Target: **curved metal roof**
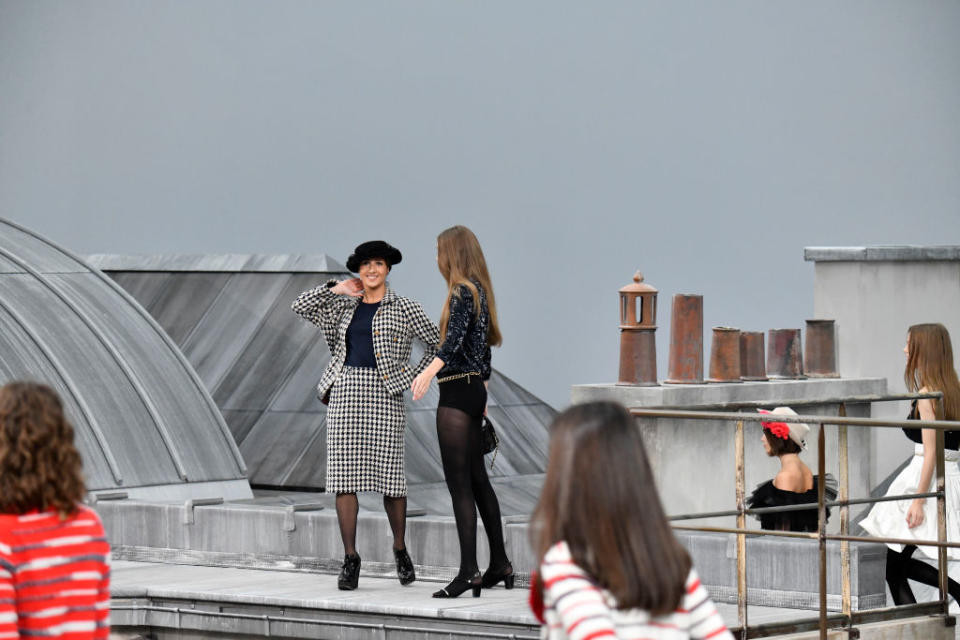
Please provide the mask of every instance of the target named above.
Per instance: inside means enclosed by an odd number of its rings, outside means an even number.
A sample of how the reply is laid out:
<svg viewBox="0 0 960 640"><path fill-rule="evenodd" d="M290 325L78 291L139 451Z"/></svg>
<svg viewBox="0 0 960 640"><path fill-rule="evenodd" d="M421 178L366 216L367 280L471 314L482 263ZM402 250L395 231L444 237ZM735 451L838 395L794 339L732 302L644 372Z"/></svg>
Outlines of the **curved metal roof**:
<svg viewBox="0 0 960 640"><path fill-rule="evenodd" d="M325 486L326 407L317 400L314 388L331 356L320 331L291 312L290 305L299 293L328 279L349 276L342 266L327 256L195 255L118 256L101 254L89 257L90 263L106 272L140 301L180 346L218 404L250 468L249 477L253 486L316 490ZM502 445L491 476L503 478L543 473L548 449L547 427L557 412L498 371L494 371L489 386L489 412L499 429ZM420 485L424 495L446 495L435 425L437 390L434 384L426 398L414 404L406 393L407 409L406 471L412 497L419 493L412 485ZM532 479L532 489L523 488L522 506L535 502L540 478Z"/></svg>
<svg viewBox="0 0 960 640"><path fill-rule="evenodd" d="M69 252L15 223L0 219L0 354L0 381L31 379L47 382L59 392L75 429L90 492L122 489L132 497L171 499L197 497L245 498L251 495L242 458L219 411L189 363L159 325L122 288Z"/></svg>

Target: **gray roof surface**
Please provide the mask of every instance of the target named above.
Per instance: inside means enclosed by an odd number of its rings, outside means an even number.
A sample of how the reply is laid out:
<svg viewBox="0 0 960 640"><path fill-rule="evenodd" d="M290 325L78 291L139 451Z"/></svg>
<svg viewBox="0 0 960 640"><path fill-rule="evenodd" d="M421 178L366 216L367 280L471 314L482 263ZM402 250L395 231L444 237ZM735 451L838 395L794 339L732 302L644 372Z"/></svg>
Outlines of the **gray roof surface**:
<svg viewBox="0 0 960 640"><path fill-rule="evenodd" d="M865 262L942 261L960 261L960 245L883 245L866 247L805 247L804 252L804 261L823 262Z"/></svg>
<svg viewBox="0 0 960 640"><path fill-rule="evenodd" d="M0 380L32 379L48 383L58 391L76 431L76 439L84 461L88 487L91 491L145 488L154 491L166 485L181 485L175 494L190 496L182 485L200 482L206 492L213 482L237 497L250 495L243 461L215 404L185 358L158 325L131 297L104 275L53 243L11 222L0 220L0 357Z"/></svg>
<svg viewBox="0 0 960 640"><path fill-rule="evenodd" d="M299 293L332 278L347 277L346 270L308 272L252 271L189 272L178 269L150 271L124 257L123 261L105 255L91 258L145 307L178 343L219 406L248 465L251 485L319 490L325 483L325 407L316 399L315 386L331 356L320 331L291 312L290 305ZM501 438L501 447L492 475L543 474L547 454L547 426L557 412L501 373L494 371L489 387L489 412ZM443 483L435 423L438 395L434 384L426 398L414 404L407 393L408 423L406 445L406 472L410 485ZM244 264L337 264L323 256L246 256ZM520 483L517 509L531 507L538 492ZM187 258L163 256L167 264L186 265ZM160 264L161 260L144 255L144 265ZM414 359L419 358L423 348L414 343ZM126 270L112 270L112 264L124 264ZM194 264L207 263L193 256Z"/></svg>

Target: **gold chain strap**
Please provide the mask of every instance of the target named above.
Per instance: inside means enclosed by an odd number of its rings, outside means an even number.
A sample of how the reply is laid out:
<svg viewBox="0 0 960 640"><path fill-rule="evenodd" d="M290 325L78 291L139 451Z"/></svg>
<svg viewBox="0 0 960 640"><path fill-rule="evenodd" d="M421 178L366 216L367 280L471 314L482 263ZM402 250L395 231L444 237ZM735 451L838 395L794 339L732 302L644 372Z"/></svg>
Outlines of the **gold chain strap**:
<svg viewBox="0 0 960 640"><path fill-rule="evenodd" d="M438 384L463 378L467 378L469 383L470 376L478 376L482 375L478 372L469 372L456 374L437 379Z"/></svg>

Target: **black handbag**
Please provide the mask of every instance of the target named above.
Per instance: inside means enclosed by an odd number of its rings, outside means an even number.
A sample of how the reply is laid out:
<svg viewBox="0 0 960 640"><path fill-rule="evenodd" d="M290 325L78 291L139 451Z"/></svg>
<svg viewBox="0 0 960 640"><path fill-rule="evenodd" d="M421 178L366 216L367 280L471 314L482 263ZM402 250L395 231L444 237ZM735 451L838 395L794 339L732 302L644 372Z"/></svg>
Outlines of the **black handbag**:
<svg viewBox="0 0 960 640"><path fill-rule="evenodd" d="M488 416L484 416L481 425L481 450L484 455L494 452L494 455L491 461L491 468L492 470L499 448L500 441L493 424Z"/></svg>

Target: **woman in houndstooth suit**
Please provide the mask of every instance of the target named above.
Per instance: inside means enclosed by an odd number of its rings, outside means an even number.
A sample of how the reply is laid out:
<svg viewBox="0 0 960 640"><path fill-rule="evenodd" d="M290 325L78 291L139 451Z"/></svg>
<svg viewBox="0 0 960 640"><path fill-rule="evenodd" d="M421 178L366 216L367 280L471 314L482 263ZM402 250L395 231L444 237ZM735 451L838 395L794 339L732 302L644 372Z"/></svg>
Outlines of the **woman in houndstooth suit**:
<svg viewBox="0 0 960 640"><path fill-rule="evenodd" d="M393 534L393 546L399 581L405 585L415 581L414 566L405 547L406 481L403 467L405 418L403 392L434 357L439 339L439 331L418 303L395 293L386 285L386 275L402 258L401 252L382 240L361 243L347 261L347 268L361 277L338 282L333 280L301 294L291 306L297 314L322 328L332 357L318 385L318 394L327 404L327 463L326 492L336 493L336 510L345 552L344 562L337 583L343 591L357 588L361 560L356 550L357 491L375 491L383 494L383 501ZM427 346L419 365L410 366L412 338L417 337Z"/></svg>

